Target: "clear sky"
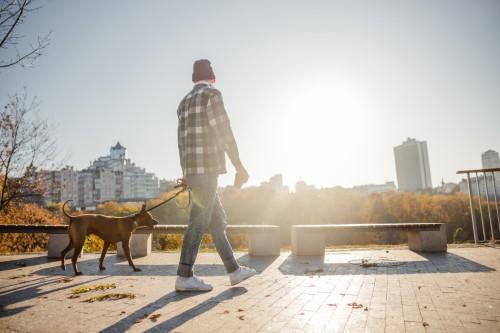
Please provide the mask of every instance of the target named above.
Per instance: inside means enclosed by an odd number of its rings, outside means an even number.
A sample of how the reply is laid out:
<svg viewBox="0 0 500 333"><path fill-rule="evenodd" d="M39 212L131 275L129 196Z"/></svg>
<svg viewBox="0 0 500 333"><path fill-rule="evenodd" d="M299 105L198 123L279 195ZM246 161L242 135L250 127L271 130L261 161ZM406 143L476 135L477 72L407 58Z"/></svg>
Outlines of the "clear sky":
<svg viewBox="0 0 500 333"><path fill-rule="evenodd" d="M433 182L460 180L455 174L458 169L480 167L480 153L488 149L500 150L500 0L383 1L59 1L45 0L43 8L28 18L21 31L32 42L36 35L52 31L51 44L35 68L3 70L0 74L0 101L5 103L7 95L26 88L41 101L40 113L57 126L54 132L64 156L69 153L68 163L82 169L93 159L106 153L117 140L128 148L130 157L138 164L164 178L180 177L176 137L178 102L191 88L192 61L201 58L211 59L240 148L241 157L251 176L250 183L257 184L276 173L283 173L285 183L292 185L300 179L320 187L338 185L347 186L396 180L393 147L409 137L427 141ZM231 183L230 175L221 178L221 184Z"/></svg>

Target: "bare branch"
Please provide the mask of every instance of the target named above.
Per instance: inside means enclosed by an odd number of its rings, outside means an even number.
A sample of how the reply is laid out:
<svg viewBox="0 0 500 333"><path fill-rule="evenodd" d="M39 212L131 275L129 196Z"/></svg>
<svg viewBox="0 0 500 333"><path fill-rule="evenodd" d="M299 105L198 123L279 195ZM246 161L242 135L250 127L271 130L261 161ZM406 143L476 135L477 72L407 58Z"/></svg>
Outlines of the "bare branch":
<svg viewBox="0 0 500 333"><path fill-rule="evenodd" d="M10 100L0 113L0 211L6 210L11 202L41 194L40 180L36 179L37 170L53 160L56 154L56 142L51 138L48 123L45 119L41 119L36 113L38 106L36 99L32 99L29 103L26 91L22 94L10 96Z"/></svg>
<svg viewBox="0 0 500 333"><path fill-rule="evenodd" d="M43 52L48 47L50 40L50 33L42 37L38 36L36 45L31 45L29 50L24 52L20 52L17 47L18 41L24 38L24 36L18 36L15 32L19 26L23 23L26 16L31 12L40 8L33 6L33 0L14 1L0 0L0 49L8 52L10 48L14 50L15 56L8 60L0 61L0 68L6 68L18 65L25 66L28 61L32 64Z"/></svg>

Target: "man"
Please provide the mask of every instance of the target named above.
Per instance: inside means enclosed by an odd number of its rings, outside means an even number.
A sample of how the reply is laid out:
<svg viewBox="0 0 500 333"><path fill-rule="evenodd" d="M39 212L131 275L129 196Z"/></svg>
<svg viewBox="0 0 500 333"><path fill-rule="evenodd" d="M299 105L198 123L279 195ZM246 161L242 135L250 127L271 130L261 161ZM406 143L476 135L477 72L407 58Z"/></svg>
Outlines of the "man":
<svg viewBox="0 0 500 333"><path fill-rule="evenodd" d="M185 181L192 191L193 203L189 218L188 228L185 232L175 286L176 291L211 291L213 287L193 274L193 266L197 256L203 233L208 226L217 250L229 275L231 285L234 285L256 274L255 270L244 266L240 266L234 257L233 251L226 235L226 216L217 193L217 183L218 175L226 173L225 160L226 153L236 169L235 186L240 187L248 180L248 174L240 161L238 149L234 138L220 92L212 86L215 82L215 76L209 61L204 59L194 62L192 78L195 87L182 99L177 112L179 121L178 130L178 142L181 165Z"/></svg>

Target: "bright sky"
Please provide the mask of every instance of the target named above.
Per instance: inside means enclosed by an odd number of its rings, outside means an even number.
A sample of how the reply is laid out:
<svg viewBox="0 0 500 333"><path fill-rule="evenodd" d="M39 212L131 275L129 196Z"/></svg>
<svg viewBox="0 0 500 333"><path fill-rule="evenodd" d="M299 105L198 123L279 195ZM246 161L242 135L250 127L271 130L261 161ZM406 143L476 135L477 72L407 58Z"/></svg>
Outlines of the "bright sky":
<svg viewBox="0 0 500 333"><path fill-rule="evenodd" d="M52 31L51 45L34 68L0 71L0 102L5 103L7 94L22 90L24 86L41 101L40 113L58 127L54 131L63 154L69 154L69 164L82 168L98 156L105 155L117 139L125 146L136 163L164 178L180 177L176 136L178 103L191 87L192 61L201 58L211 59L240 148L241 157L251 176L250 184L258 184L276 173L283 173L285 183L293 186L299 178L320 187L338 185L347 186L396 180L393 148L409 136L428 142L433 183L460 180L454 173L459 169L480 167L480 153L488 149L500 150L500 0L395 1L147 1L46 1L42 9L30 16L21 31L32 42L36 35ZM220 180L222 184L231 183L232 169L231 173Z"/></svg>

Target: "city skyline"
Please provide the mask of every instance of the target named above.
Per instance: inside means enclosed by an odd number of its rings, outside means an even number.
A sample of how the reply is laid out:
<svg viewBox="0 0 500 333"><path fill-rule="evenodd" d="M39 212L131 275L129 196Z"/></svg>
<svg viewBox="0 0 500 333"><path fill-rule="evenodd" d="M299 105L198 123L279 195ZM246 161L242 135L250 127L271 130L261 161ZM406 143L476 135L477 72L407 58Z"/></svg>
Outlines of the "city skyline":
<svg viewBox="0 0 500 333"><path fill-rule="evenodd" d="M284 183L293 186L299 179L320 187L380 184L396 179L392 148L408 136L428 141L433 179L458 182L457 170L481 167L480 153L490 149L499 150L500 98L500 45L497 41L500 30L500 2L483 0L476 2L459 1L377 2L312 2L305 6L298 2L276 2L265 7L224 2L216 4L151 2L149 6L138 6L131 2L101 2L99 14L87 3L45 1L41 9L33 13L19 31L29 41L51 30L51 43L34 68L24 69L20 67L2 71L0 83L0 102L5 103L8 95L26 88L30 95L40 97L40 114L56 126L54 134L64 155L71 154L67 163L83 169L96 153L107 148L108 142L123 141L142 165L162 178L181 177L176 138L176 111L178 103L191 87L192 62L199 58L211 59L240 149L241 157L250 174L250 185L256 185L277 173L282 173ZM207 25L218 38L208 40L197 28L200 22ZM233 168L221 179L221 185L232 184ZM130 27L130 16L140 25ZM228 23L210 25L211 21Z"/></svg>

